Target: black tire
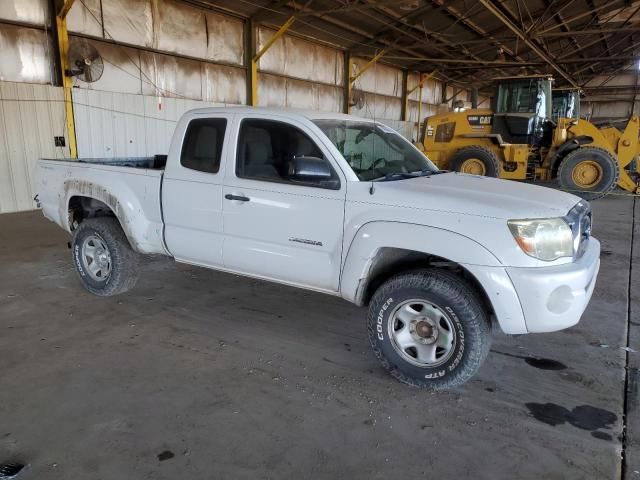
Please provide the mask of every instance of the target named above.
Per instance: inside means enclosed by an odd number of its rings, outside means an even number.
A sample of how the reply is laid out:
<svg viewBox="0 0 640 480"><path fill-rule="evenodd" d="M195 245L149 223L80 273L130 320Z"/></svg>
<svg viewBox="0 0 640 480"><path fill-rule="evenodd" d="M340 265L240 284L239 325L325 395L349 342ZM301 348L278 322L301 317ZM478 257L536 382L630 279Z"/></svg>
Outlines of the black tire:
<svg viewBox="0 0 640 480"><path fill-rule="evenodd" d="M619 179L619 172L616 158L610 154L607 150L597 147L580 147L566 155L566 157L562 160L558 169L557 178L560 188L577 195L587 200L593 200L603 196L615 189ZM574 171L578 165L586 161L595 162L601 170L600 178L595 184L587 186L576 183L574 176Z"/></svg>
<svg viewBox="0 0 640 480"><path fill-rule="evenodd" d="M471 159L478 159L484 166L485 173L484 176L496 178L500 176L500 162L496 155L489 149L479 145L472 146L464 147L454 153L450 160L450 169L454 171L460 172L465 161Z"/></svg>
<svg viewBox="0 0 640 480"><path fill-rule="evenodd" d="M117 219L110 217L102 217L84 220L74 232L72 242L72 256L76 271L84 287L90 292L99 296L111 296L123 293L134 287L138 277L139 256L131 247ZM108 263L108 274L104 275L104 279L96 279L89 269L88 260L82 253L83 245L87 239L95 244L92 239L97 239L105 245L111 260Z"/></svg>
<svg viewBox="0 0 640 480"><path fill-rule="evenodd" d="M491 342L491 326L487 314L477 293L465 280L449 272L438 269L424 269L404 273L393 277L381 285L375 293L369 305L368 322L368 336L375 355L381 361L382 365L394 378L408 385L433 390L445 390L461 385L470 379L477 371L484 361L489 351ZM413 304L416 298L438 307L447 315L449 324L453 325L455 343L450 348L450 353L441 357L441 363L433 366L417 365L406 358L407 353L412 347L401 353L392 337L390 328L395 328L394 313L409 304Z"/></svg>

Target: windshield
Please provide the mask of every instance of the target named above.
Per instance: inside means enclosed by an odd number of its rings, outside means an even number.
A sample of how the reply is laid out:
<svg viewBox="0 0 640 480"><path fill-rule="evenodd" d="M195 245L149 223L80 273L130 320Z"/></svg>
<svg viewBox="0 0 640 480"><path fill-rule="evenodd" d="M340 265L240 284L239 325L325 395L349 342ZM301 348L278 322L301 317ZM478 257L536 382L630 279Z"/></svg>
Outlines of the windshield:
<svg viewBox="0 0 640 480"><path fill-rule="evenodd" d="M551 83L546 79L533 79L514 80L498 84L497 113L531 113L543 118L548 116L549 110L551 106Z"/></svg>
<svg viewBox="0 0 640 480"><path fill-rule="evenodd" d="M415 173L430 174L438 171L434 164L402 136L387 126L370 121L335 120L315 120L314 122L332 142L340 152L361 181L370 181L396 175Z"/></svg>

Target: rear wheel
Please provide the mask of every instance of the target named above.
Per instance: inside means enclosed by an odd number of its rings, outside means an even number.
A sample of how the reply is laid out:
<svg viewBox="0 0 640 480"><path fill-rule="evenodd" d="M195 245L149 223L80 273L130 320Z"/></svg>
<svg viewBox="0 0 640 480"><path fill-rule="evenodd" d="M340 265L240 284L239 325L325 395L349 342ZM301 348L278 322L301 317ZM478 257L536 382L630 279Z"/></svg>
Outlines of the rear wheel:
<svg viewBox="0 0 640 480"><path fill-rule="evenodd" d="M447 389L461 385L474 375L488 354L491 340L491 330L489 321L478 295L470 285L462 279L448 272L436 269L427 269L400 274L387 281L376 291L369 306L368 333L373 350L385 369L398 380L409 385L435 390Z"/></svg>
<svg viewBox="0 0 640 480"><path fill-rule="evenodd" d="M557 176L560 187L587 200L597 199L612 191L617 185L619 173L616 159L606 150L596 147L581 147L568 154L562 161L559 167Z"/></svg>
<svg viewBox="0 0 640 480"><path fill-rule="evenodd" d="M72 248L73 261L80 280L88 291L98 296L110 296L126 292L135 286L138 276L138 255L131 247L120 225L116 219L111 217L102 217L84 220L73 233Z"/></svg>
<svg viewBox="0 0 640 480"><path fill-rule="evenodd" d="M500 173L500 162L494 153L486 147L480 146L469 146L457 150L450 160L450 168L455 171L463 173L493 177L498 177Z"/></svg>

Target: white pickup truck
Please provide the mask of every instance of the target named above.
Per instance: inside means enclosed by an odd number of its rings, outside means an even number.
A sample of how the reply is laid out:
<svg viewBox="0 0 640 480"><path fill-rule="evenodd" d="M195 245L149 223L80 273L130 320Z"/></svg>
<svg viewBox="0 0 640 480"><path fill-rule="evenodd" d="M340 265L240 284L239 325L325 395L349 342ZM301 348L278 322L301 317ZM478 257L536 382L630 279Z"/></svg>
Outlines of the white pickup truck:
<svg viewBox="0 0 640 480"><path fill-rule="evenodd" d="M368 308L367 327L371 346L384 367L398 380L416 386L439 390L464 383L478 370L489 350L492 328L498 325L507 335L554 331L576 325L590 300L599 268L600 243L591 236L591 213L588 203L575 196L555 190L510 181L441 171L399 134L377 122L340 114L235 107L198 109L186 113L177 124L167 158L63 161L39 160L37 171L37 193L44 215L72 234L72 257L80 279L89 292L104 296L121 293L135 286L140 255L163 254L183 262L331 294Z"/></svg>

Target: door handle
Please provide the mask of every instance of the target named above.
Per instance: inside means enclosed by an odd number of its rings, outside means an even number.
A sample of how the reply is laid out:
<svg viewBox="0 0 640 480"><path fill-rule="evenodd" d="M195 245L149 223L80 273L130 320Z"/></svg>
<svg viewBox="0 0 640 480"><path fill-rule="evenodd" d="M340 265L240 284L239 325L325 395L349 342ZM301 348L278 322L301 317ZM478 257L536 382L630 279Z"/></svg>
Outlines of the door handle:
<svg viewBox="0 0 640 480"><path fill-rule="evenodd" d="M229 194L225 194L225 199L230 200L234 200L244 202L246 202L250 201L250 198L242 195Z"/></svg>

